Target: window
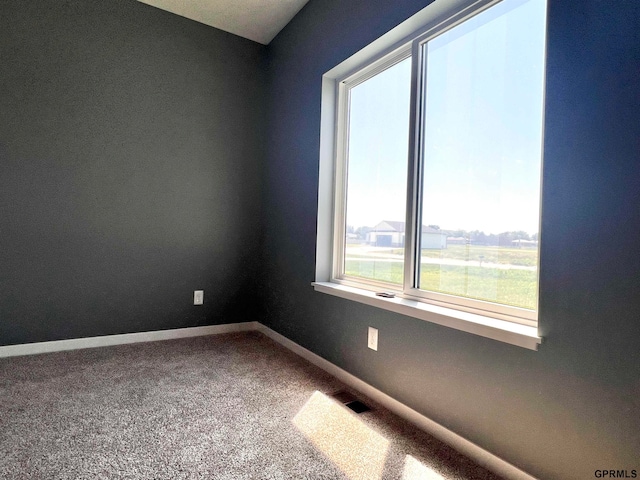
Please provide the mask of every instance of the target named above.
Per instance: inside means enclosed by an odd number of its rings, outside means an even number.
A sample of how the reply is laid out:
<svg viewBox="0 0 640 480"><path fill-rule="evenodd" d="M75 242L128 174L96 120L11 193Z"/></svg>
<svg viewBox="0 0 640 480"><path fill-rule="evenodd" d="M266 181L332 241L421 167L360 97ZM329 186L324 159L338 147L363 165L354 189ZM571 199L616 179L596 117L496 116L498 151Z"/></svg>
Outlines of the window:
<svg viewBox="0 0 640 480"><path fill-rule="evenodd" d="M455 319L454 326L470 322L513 331L517 326L535 328L537 324L540 205L543 121L546 0L449 1L449 12L433 4L342 65L328 73L323 80L323 117L316 289L323 291L342 285L340 295L410 314L413 309ZM524 329L536 345L540 342L536 331ZM391 293L396 299L373 298L380 292ZM475 326L461 328L478 334Z"/></svg>

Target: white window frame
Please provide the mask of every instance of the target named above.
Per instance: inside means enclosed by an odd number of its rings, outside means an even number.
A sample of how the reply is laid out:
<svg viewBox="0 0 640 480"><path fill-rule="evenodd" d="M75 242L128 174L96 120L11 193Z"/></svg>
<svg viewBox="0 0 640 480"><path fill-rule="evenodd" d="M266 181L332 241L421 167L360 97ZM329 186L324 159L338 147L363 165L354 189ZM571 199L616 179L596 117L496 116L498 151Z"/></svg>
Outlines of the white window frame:
<svg viewBox="0 0 640 480"><path fill-rule="evenodd" d="M422 290L415 288L419 250L415 248L414 226L419 218L418 192L420 179L419 168L421 154L416 146L421 144L421 94L422 46L432 38L503 0L449 0L435 2L328 72L323 76L322 93L316 280L313 284L316 290L494 339L535 350L542 341L537 331L537 312L498 304ZM405 244L404 287L373 280L343 276L345 245L346 190L348 103L348 90L408 57L412 57L411 110ZM375 295L381 291L392 291L396 298L386 298Z"/></svg>

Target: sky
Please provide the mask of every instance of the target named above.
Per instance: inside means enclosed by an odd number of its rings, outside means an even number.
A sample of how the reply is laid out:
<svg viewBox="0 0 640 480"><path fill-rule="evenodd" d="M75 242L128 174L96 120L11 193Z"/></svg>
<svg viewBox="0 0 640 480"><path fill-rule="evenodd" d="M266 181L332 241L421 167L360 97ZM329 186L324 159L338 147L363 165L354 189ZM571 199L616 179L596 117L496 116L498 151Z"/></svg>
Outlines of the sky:
<svg viewBox="0 0 640 480"><path fill-rule="evenodd" d="M437 225L446 230L481 230L488 234L517 230L538 232L543 105L545 0L505 0L495 6L429 41L424 47L427 60L425 123L422 146L424 158L423 179L423 225ZM382 220L405 220L411 68L411 59L407 59L351 89L349 123L347 225L373 227Z"/></svg>

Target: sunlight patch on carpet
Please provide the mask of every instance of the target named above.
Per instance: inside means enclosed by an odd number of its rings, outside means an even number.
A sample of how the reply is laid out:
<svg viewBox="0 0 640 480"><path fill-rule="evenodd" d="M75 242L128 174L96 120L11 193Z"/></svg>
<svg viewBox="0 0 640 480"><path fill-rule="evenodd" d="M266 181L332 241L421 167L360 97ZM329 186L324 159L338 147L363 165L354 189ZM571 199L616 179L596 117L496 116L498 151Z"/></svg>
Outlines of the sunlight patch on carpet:
<svg viewBox="0 0 640 480"><path fill-rule="evenodd" d="M293 419L293 424L325 455L348 477L352 480L363 479L372 480L381 479L389 446L389 441L366 425L353 414L317 390Z"/></svg>
<svg viewBox="0 0 640 480"><path fill-rule="evenodd" d="M402 478L401 480L444 480L444 477L437 473L432 469L426 466L410 455L406 455Z"/></svg>

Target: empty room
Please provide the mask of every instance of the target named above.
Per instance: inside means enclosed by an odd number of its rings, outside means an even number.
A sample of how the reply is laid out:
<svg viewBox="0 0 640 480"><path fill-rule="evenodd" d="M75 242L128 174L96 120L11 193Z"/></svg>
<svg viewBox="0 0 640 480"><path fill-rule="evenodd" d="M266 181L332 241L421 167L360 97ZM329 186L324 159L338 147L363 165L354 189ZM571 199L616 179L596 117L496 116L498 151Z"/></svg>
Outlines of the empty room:
<svg viewBox="0 0 640 480"><path fill-rule="evenodd" d="M0 478L427 479L547 479L638 478L640 470L640 1L580 0L0 0Z"/></svg>

